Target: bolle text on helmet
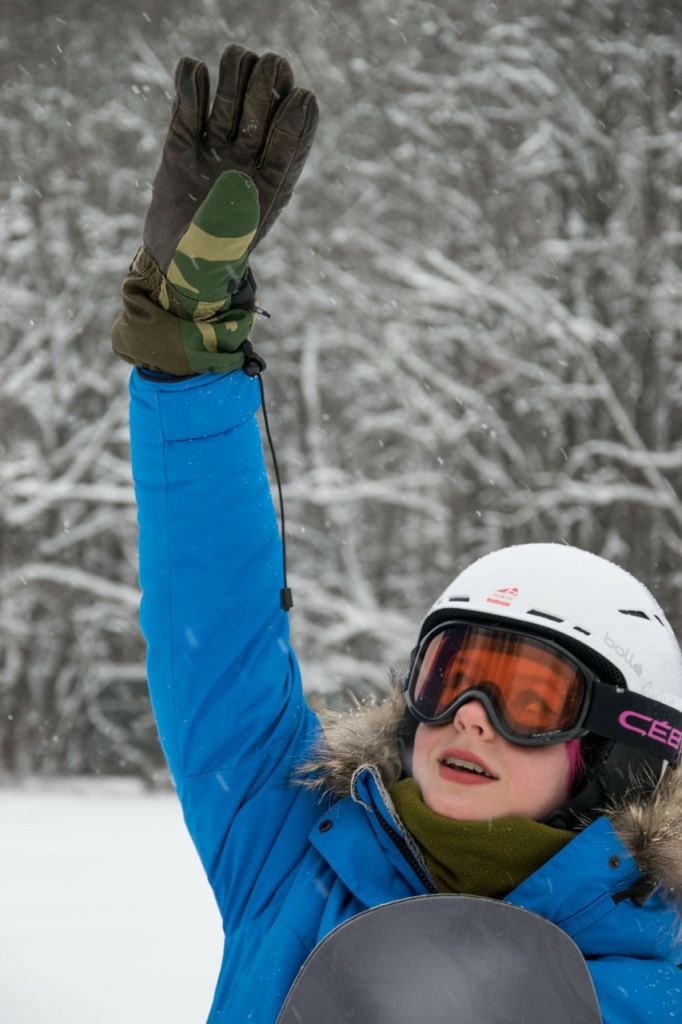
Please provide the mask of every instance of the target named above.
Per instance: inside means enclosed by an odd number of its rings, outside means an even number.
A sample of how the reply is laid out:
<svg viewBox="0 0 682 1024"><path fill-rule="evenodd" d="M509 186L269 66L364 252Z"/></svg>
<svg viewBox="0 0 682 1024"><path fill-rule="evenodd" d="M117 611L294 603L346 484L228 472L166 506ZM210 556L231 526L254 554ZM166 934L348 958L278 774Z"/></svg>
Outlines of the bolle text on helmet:
<svg viewBox="0 0 682 1024"><path fill-rule="evenodd" d="M641 676L643 669L641 664L635 662L634 652L630 648L622 646L615 641L607 630L604 637L604 642L607 647L615 653L618 657L623 659L628 666L639 676Z"/></svg>

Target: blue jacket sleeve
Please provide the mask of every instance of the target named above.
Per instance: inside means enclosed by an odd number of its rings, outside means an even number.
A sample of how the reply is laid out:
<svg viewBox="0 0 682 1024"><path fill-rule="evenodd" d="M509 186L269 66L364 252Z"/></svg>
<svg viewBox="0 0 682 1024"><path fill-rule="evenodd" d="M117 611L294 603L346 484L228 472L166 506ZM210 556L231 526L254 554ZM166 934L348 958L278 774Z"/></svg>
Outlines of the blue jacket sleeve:
<svg viewBox="0 0 682 1024"><path fill-rule="evenodd" d="M268 902L301 854L311 824L319 813L309 792L290 782L292 771L317 737L318 721L304 702L297 663L290 645L288 619L278 604L282 578L281 541L265 469L256 411L261 400L257 381L241 373L202 376L176 384L143 379L135 370L131 378L131 448L139 527L139 567L142 596L140 619L148 650L148 682L159 734L190 831L225 918L257 911Z"/></svg>

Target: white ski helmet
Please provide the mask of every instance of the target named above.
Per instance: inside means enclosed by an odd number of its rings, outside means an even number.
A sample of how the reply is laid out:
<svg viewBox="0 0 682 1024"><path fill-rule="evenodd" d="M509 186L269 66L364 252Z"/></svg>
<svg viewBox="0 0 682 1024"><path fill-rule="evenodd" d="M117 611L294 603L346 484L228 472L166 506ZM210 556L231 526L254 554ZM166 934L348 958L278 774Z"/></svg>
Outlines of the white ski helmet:
<svg viewBox="0 0 682 1024"><path fill-rule="evenodd" d="M577 548L560 544L539 543L513 546L495 551L475 561L454 579L430 609L421 626L420 639L438 623L454 613L467 612L549 632L556 638L563 637L600 656L613 666L627 688L682 710L682 652L664 613L647 588L628 572L604 558Z"/></svg>
<svg viewBox="0 0 682 1024"><path fill-rule="evenodd" d="M419 643L438 625L457 619L494 622L550 638L589 664L604 681L665 705L678 721L682 705L682 652L667 618L647 588L626 570L599 556L571 546L547 543L534 543L502 548L478 559L457 576L434 603L420 626ZM596 743L601 753L592 766L600 780L573 808L583 814L603 798L613 797L627 788L637 767L638 754L620 742ZM663 745L658 759L640 757L659 780L668 766Z"/></svg>

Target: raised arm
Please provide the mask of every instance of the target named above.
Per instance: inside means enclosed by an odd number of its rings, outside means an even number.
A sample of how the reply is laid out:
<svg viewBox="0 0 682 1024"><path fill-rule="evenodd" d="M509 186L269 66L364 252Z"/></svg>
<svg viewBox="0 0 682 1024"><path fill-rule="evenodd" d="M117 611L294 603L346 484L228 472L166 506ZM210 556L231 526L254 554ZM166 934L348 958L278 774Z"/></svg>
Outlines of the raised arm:
<svg viewBox="0 0 682 1024"><path fill-rule="evenodd" d="M134 482L139 511L140 578L143 592L141 621L148 648L148 679L159 733L189 827L223 911L237 912L256 892L262 862L293 814L304 842L306 817L315 815L309 798L299 787L286 785L291 769L315 736L316 721L303 702L297 663L290 648L287 615L280 602L282 582L281 546L255 415L261 399L249 339L254 317L254 282L247 265L250 253L289 199L311 144L318 116L313 94L295 88L288 62L270 53L261 58L235 45L223 54L216 97L208 113L209 81L205 65L184 57L176 70L176 101L140 249L123 288L124 308L113 329L114 351L138 367L131 377L131 434Z"/></svg>

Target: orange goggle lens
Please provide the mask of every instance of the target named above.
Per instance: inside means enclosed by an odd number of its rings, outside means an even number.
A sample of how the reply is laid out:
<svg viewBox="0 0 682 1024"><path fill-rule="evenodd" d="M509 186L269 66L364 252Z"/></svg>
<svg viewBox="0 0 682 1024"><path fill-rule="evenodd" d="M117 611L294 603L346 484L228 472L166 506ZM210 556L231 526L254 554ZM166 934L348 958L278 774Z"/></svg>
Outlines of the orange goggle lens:
<svg viewBox="0 0 682 1024"><path fill-rule="evenodd" d="M448 626L427 640L417 659L409 688L411 705L424 721L442 721L468 691L476 690L486 695L495 712L510 733L522 737L570 731L578 722L587 690L587 679L583 668L568 656L539 640L503 630L458 624Z"/></svg>

